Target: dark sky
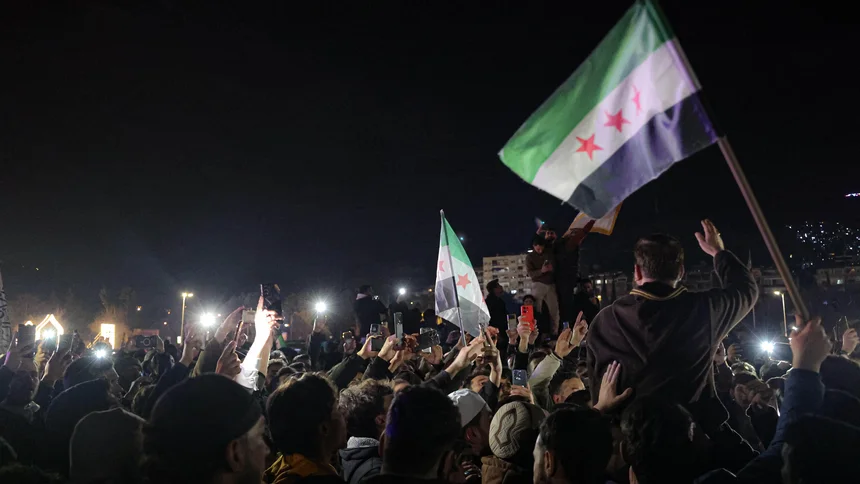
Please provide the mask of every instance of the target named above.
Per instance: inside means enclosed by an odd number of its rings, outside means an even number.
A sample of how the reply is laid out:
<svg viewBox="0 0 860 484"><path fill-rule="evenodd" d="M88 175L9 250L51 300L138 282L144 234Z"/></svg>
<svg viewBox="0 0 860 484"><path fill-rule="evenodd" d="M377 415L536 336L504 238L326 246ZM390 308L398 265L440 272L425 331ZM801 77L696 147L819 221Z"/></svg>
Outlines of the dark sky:
<svg viewBox="0 0 860 484"><path fill-rule="evenodd" d="M565 226L576 211L523 183L497 160L497 151L537 106L576 68L630 4L626 2L512 2L505 8L493 2L350 2L351 7L323 1L315 11L286 2L78 2L6 2L0 15L2 82L0 90L0 252L9 293L129 285L150 297L171 300L183 286L213 295L250 290L260 281L278 281L290 288L355 285L362 281L431 284L437 249L440 207L462 235L473 262L488 254L520 252L528 242L536 215ZM860 190L856 143L858 92L854 64L857 27L828 2L813 2L803 9L771 2L665 2L663 6L774 226L808 217L856 222L858 210L841 197ZM604 267L630 265L627 252L636 235L656 229L674 231L693 249L696 220L710 215L721 228L731 248L765 257L741 197L716 147L680 164L626 201L615 236L590 238L585 251Z"/></svg>

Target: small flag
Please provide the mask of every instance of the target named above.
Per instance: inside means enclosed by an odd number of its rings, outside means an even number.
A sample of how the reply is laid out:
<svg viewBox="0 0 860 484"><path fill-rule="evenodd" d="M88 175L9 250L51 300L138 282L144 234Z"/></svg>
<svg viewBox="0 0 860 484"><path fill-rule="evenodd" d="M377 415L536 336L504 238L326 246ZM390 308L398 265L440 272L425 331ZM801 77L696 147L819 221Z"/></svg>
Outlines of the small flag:
<svg viewBox="0 0 860 484"><path fill-rule="evenodd" d="M482 289L479 285L476 274L466 253L456 234L446 220L443 211L441 215L442 222L435 289L435 309L438 316L459 326L461 330L475 337L480 335L479 324L489 322L490 318L489 312L483 297Z"/></svg>
<svg viewBox="0 0 860 484"><path fill-rule="evenodd" d="M686 68L674 34L650 0L639 0L631 7L586 60L518 130L499 153L502 162L528 183L553 195L595 218L602 217L639 188L658 177L673 164L714 143L717 135L699 99L700 86L693 73Z"/></svg>
<svg viewBox="0 0 860 484"><path fill-rule="evenodd" d="M576 216L569 228L568 231L579 228L584 228L590 221L594 220L595 223L591 229L590 233L599 233L609 236L613 231L616 220L620 211L620 205L600 219L595 219L581 212Z"/></svg>

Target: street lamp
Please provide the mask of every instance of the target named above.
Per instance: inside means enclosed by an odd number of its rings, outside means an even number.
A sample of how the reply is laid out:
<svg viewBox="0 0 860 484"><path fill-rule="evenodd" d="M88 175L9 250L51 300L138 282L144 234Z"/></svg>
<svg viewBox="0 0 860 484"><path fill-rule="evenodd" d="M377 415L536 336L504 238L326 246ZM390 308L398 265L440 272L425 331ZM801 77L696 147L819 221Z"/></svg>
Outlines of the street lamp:
<svg viewBox="0 0 860 484"><path fill-rule="evenodd" d="M774 291L774 295L780 296L782 304L783 316L784 335L787 337L788 336L787 327L787 319L785 301L785 293L777 290Z"/></svg>
<svg viewBox="0 0 860 484"><path fill-rule="evenodd" d="M182 297L181 318L180 331L180 335L184 335L184 318L186 306L186 302L187 298L193 297L193 293L187 292L180 293Z"/></svg>
<svg viewBox="0 0 860 484"><path fill-rule="evenodd" d="M398 294L401 295L405 295L406 293L406 288L402 287L398 289Z"/></svg>

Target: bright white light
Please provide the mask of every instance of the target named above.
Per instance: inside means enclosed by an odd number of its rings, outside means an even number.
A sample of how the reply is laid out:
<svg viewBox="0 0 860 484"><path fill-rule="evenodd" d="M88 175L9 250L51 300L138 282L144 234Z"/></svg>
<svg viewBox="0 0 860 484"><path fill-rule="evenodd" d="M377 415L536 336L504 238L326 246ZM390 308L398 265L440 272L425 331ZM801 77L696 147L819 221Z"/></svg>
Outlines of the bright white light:
<svg viewBox="0 0 860 484"><path fill-rule="evenodd" d="M772 293L775 295L780 296L781 294L781 292L777 290L776 290Z"/></svg>
<svg viewBox="0 0 860 484"><path fill-rule="evenodd" d="M47 329L42 332L42 335L43 339L50 339L54 337L56 335L55 334L54 330Z"/></svg>
<svg viewBox="0 0 860 484"><path fill-rule="evenodd" d="M317 313L322 313L326 311L327 310L327 306L325 302L320 301L315 304L315 309Z"/></svg>
<svg viewBox="0 0 860 484"><path fill-rule="evenodd" d="M511 294L517 294L517 290L515 289L513 290L511 290Z"/></svg>
<svg viewBox="0 0 860 484"><path fill-rule="evenodd" d="M792 330L795 331L799 330L798 329L798 327L794 326L792 326Z"/></svg>
<svg viewBox="0 0 860 484"><path fill-rule="evenodd" d="M398 289L398 293L401 295L405 295L406 293L406 288L402 287Z"/></svg>
<svg viewBox="0 0 860 484"><path fill-rule="evenodd" d="M764 342L762 343L761 344L761 349L766 352L771 354L774 350L774 344L771 342Z"/></svg>
<svg viewBox="0 0 860 484"><path fill-rule="evenodd" d="M205 327L210 327L216 325L216 316L210 313L205 313L201 315L200 320L201 325Z"/></svg>
<svg viewBox="0 0 860 484"><path fill-rule="evenodd" d="M107 355L107 351L103 349L98 349L100 350L96 350L94 354L97 358L105 358Z"/></svg>

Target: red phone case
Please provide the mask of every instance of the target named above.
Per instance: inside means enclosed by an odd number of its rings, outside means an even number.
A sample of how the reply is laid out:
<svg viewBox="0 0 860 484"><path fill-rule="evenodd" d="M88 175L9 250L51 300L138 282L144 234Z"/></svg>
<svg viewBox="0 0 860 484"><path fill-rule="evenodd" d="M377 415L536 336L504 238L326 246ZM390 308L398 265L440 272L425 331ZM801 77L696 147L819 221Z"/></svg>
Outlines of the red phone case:
<svg viewBox="0 0 860 484"><path fill-rule="evenodd" d="M524 321L529 322L532 332L534 332L536 328L533 310L533 306L521 306L521 316Z"/></svg>

